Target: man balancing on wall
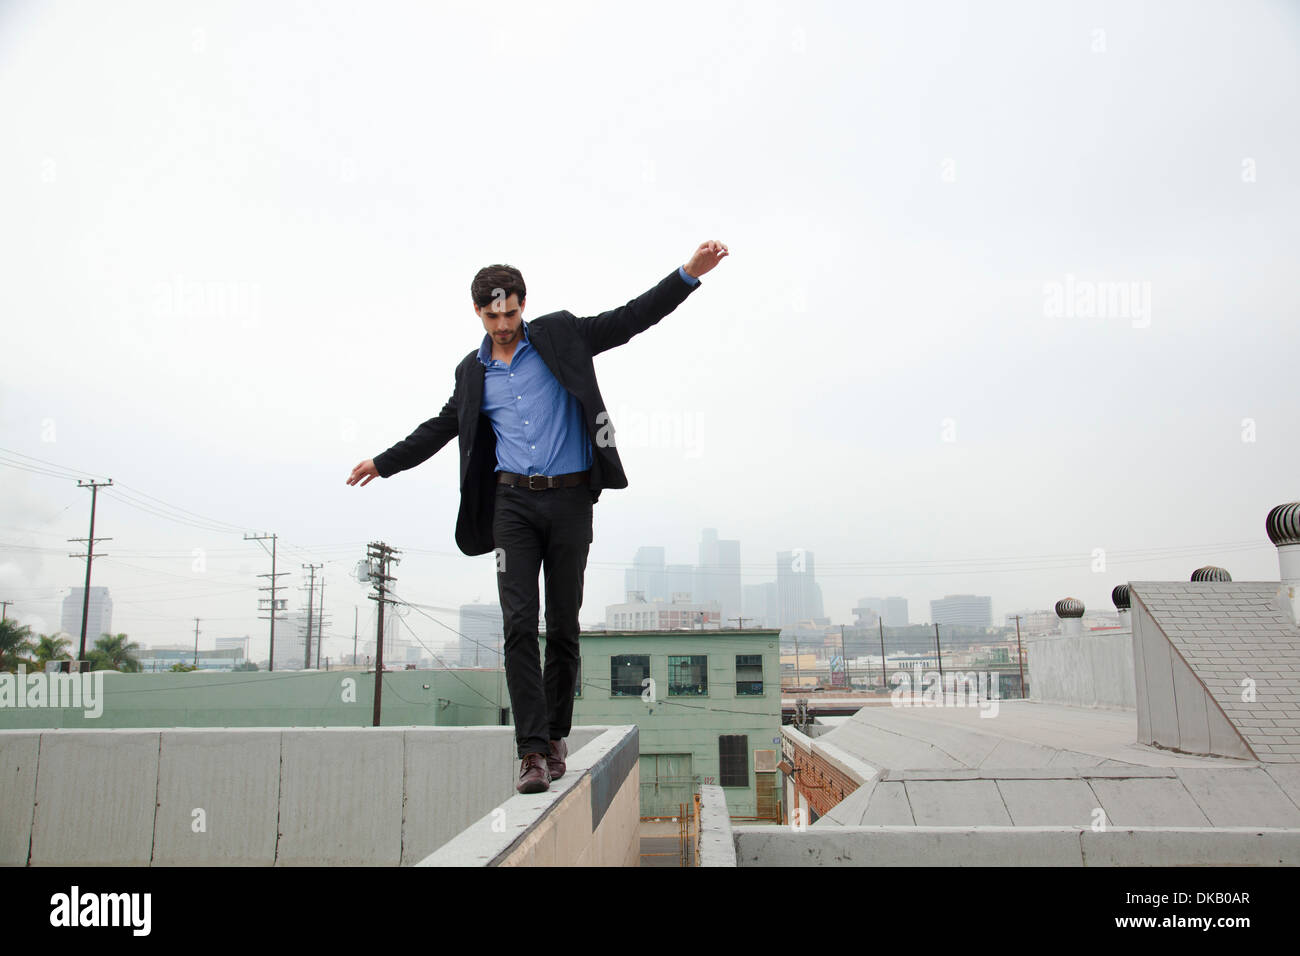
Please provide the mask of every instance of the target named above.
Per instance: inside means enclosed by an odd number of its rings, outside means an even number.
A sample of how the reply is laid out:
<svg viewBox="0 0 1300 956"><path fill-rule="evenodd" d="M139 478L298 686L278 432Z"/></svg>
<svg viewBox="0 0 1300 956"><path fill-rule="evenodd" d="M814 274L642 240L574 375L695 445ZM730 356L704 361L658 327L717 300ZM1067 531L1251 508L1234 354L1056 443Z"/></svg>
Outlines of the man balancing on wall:
<svg viewBox="0 0 1300 956"><path fill-rule="evenodd" d="M522 766L517 786L520 793L542 792L564 773L579 663L579 612L592 529L593 507L603 488L625 488L629 485L613 442L613 429L596 380L592 357L622 344L667 316L699 286L701 278L729 254L725 244L712 240L701 243L689 260L648 291L623 306L584 319L562 310L523 322L526 288L520 271L506 264L482 268L471 283L472 304L486 332L480 346L456 366L454 392L439 414L382 453L355 466L347 480L349 486L414 468L459 435L461 501L454 537L465 555L496 554L498 587L504 625L504 663ZM539 569L545 577L546 661L542 674L539 649Z"/></svg>

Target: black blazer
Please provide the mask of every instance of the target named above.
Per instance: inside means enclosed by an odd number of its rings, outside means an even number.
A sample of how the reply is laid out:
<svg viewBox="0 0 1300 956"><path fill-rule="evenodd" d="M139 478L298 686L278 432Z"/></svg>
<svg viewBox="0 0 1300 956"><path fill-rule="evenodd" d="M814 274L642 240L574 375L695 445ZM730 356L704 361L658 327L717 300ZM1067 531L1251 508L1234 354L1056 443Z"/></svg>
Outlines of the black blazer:
<svg viewBox="0 0 1300 956"><path fill-rule="evenodd" d="M595 377L593 356L621 344L660 321L700 286L687 285L676 269L655 286L625 305L584 319L565 311L551 313L527 323L529 342L562 386L580 402L592 449L590 488L593 503L598 500L602 488L625 488L628 484L613 440L613 429ZM480 412L485 370L474 349L456 367L454 392L439 414L420 425L409 436L373 458L377 473L384 478L421 464L459 434L461 500L455 535L457 544L466 555L479 555L494 551L493 520L495 499L496 437L490 420Z"/></svg>

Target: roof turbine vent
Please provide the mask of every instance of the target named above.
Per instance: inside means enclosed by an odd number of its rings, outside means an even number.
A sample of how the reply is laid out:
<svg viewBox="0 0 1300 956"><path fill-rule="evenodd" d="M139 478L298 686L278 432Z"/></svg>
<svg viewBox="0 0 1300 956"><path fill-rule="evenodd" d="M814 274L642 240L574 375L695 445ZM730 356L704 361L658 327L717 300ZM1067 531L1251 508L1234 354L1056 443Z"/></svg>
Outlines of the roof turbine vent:
<svg viewBox="0 0 1300 956"><path fill-rule="evenodd" d="M1277 547L1300 544L1300 502L1294 502L1273 507L1266 518L1266 532L1271 542Z"/></svg>
<svg viewBox="0 0 1300 956"><path fill-rule="evenodd" d="M1276 598L1278 606L1289 616L1293 624L1300 625L1300 502L1292 502L1273 507L1266 518L1266 531L1271 542L1277 547L1278 555L1280 584Z"/></svg>
<svg viewBox="0 0 1300 956"><path fill-rule="evenodd" d="M1130 587L1127 583L1116 586L1112 591L1111 597L1114 605L1118 611L1128 611L1131 607Z"/></svg>
<svg viewBox="0 0 1300 956"><path fill-rule="evenodd" d="M1195 582L1231 582L1232 578L1228 571L1223 568L1215 566L1205 566L1195 570L1190 577L1190 581Z"/></svg>
<svg viewBox="0 0 1300 956"><path fill-rule="evenodd" d="M1076 598L1068 597L1057 602L1055 606L1055 610L1058 617L1063 619L1072 618L1082 618L1085 610L1085 606L1083 602Z"/></svg>

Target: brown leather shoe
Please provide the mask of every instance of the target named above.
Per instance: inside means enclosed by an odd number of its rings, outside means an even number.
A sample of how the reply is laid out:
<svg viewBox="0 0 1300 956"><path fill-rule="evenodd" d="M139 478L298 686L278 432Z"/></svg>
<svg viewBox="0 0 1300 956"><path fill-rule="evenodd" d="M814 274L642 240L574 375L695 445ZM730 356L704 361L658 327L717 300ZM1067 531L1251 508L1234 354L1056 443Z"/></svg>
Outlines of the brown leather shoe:
<svg viewBox="0 0 1300 956"><path fill-rule="evenodd" d="M556 780L563 776L566 771L567 744L564 739L550 741L550 752L547 759L547 765L551 781Z"/></svg>
<svg viewBox="0 0 1300 956"><path fill-rule="evenodd" d="M530 753L522 759L520 778L516 786L517 791L522 794L540 793L549 790L550 780L546 759L547 755L539 753Z"/></svg>

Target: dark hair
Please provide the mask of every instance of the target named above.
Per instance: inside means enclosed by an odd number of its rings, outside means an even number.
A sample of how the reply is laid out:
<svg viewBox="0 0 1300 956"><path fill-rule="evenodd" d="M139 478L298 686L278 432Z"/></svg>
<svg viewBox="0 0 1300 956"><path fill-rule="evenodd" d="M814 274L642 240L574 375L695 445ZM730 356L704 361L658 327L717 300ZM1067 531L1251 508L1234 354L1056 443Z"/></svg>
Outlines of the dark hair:
<svg viewBox="0 0 1300 956"><path fill-rule="evenodd" d="M503 301L513 294L517 295L521 306L526 299L526 288L523 277L519 270L509 265L497 264L480 269L471 283L471 293L474 304L481 308L489 305L499 296Z"/></svg>

